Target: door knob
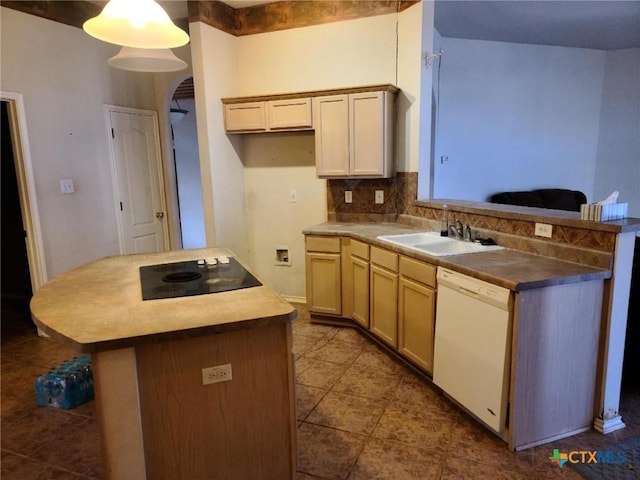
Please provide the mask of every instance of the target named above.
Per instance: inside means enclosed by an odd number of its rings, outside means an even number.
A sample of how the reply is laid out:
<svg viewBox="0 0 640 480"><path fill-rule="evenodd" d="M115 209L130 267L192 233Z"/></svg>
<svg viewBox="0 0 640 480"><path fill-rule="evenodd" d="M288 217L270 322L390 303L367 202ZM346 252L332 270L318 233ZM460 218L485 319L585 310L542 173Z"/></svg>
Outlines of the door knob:
<svg viewBox="0 0 640 480"><path fill-rule="evenodd" d="M155 213L156 218L160 219L164 217L164 212L156 212L156 215Z"/></svg>

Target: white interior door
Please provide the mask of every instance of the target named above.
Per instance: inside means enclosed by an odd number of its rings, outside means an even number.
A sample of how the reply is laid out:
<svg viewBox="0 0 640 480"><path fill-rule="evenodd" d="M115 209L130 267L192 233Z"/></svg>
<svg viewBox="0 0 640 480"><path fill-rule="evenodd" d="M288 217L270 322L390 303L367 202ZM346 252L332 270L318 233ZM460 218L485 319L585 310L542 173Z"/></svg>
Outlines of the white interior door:
<svg viewBox="0 0 640 480"><path fill-rule="evenodd" d="M108 125L108 134L111 141L112 171L119 231L120 250L123 254L165 251L168 244L168 234L165 217L165 204L163 191L162 172L157 116L155 112L107 105L105 109Z"/></svg>

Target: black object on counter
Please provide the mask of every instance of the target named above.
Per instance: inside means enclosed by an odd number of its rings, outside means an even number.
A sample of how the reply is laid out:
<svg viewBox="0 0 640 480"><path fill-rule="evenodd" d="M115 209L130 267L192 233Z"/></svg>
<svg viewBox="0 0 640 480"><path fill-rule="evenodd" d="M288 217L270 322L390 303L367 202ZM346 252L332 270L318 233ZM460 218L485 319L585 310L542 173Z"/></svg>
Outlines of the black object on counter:
<svg viewBox="0 0 640 480"><path fill-rule="evenodd" d="M183 297L223 292L253 287L263 285L258 280L232 257L228 257L229 263L218 262L213 265L205 263L200 263L196 260L145 266L140 267L140 275L143 300Z"/></svg>
<svg viewBox="0 0 640 480"><path fill-rule="evenodd" d="M485 239L483 238L476 238L476 242L477 241L482 245L484 246L497 245L497 244L491 237Z"/></svg>

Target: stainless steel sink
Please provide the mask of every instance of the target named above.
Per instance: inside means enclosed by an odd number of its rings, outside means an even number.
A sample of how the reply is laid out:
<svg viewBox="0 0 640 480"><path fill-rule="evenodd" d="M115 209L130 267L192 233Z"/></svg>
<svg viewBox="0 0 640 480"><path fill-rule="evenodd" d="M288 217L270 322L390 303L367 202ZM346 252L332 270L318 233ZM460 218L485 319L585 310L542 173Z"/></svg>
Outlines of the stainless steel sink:
<svg viewBox="0 0 640 480"><path fill-rule="evenodd" d="M503 249L504 247L493 245L482 245L479 243L462 241L447 237L440 236L439 232L420 232L416 233L378 236L377 238L380 240L435 256L443 256L483 252Z"/></svg>

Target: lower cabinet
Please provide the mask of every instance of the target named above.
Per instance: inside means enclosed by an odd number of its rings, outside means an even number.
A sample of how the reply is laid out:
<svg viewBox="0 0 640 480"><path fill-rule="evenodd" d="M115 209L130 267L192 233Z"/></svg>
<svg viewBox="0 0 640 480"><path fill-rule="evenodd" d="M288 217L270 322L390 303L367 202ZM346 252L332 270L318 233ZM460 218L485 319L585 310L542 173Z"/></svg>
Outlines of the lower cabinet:
<svg viewBox="0 0 640 480"><path fill-rule="evenodd" d="M352 310L351 314L351 318L363 327L369 329L369 280L370 276L369 255L369 245L355 240L351 240L350 245L349 270L348 270Z"/></svg>
<svg viewBox="0 0 640 480"><path fill-rule="evenodd" d="M380 339L394 348L398 347L398 263L398 254L372 246L370 261L370 331Z"/></svg>
<svg viewBox="0 0 640 480"><path fill-rule="evenodd" d="M340 316L342 312L341 249L340 237L307 236L305 241L306 245L306 256L305 260L306 274L306 289L307 305L310 312L315 313Z"/></svg>
<svg viewBox="0 0 640 480"><path fill-rule="evenodd" d="M399 352L431 374L433 367L433 354L435 322L436 279L435 281L436 268L429 264L404 257L400 257L400 274L398 286L398 348Z"/></svg>
<svg viewBox="0 0 640 480"><path fill-rule="evenodd" d="M306 236L306 273L307 305L311 313L330 316L349 318L384 342L413 363L427 372L432 374L433 364L433 347L435 327L436 277L436 267L427 263L353 239L324 236Z"/></svg>

